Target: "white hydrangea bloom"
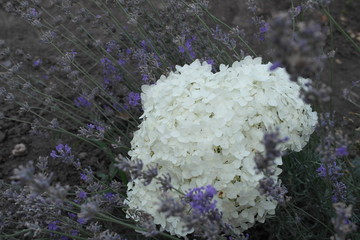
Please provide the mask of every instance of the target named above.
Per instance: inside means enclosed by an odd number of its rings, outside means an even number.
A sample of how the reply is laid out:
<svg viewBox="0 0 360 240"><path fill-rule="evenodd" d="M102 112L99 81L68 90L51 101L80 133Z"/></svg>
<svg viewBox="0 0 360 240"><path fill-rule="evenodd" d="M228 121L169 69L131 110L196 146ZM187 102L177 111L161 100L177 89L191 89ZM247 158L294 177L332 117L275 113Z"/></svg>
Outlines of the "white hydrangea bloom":
<svg viewBox="0 0 360 240"><path fill-rule="evenodd" d="M161 77L156 84L142 87L143 120L131 143L133 149L128 153L134 159L141 159L145 165L158 163L160 167L159 174L170 173L173 186L185 192L189 189L210 184L218 190L217 206L223 213L224 220L242 231L252 226L256 221L263 222L267 214L274 214L277 202L261 195L256 189L263 175L255 172L254 152L264 152L264 146L260 143L266 131L270 131L278 127L282 136L287 136L290 140L282 145L283 150L300 151L305 145L313 131L317 122L317 114L299 98L300 85L289 80L289 75L281 68L269 72L270 63L261 65L261 58L246 57L243 61L233 63L231 67L221 65L219 73L211 73L211 65L196 60L191 65L176 66L177 71ZM128 184L128 197L126 201L129 207L143 210L151 214L155 219L155 223L172 234L183 236L189 233L183 231L181 221L173 217L168 219L157 211L160 191L155 181L146 187L140 182L136 180ZM281 168L276 168L275 179L281 172ZM276 162L281 165L281 157Z"/></svg>

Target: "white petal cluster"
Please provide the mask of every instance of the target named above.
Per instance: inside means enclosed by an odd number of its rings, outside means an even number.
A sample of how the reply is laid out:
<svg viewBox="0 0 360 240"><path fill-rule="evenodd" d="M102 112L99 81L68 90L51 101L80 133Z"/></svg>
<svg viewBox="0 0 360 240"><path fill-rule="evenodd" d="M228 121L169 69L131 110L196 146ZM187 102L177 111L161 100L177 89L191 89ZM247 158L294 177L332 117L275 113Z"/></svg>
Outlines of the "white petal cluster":
<svg viewBox="0 0 360 240"><path fill-rule="evenodd" d="M220 65L220 71L211 73L211 65L196 60L190 65L176 66L176 71L160 78L156 84L142 87L143 120L131 143L133 149L128 153L134 159L141 159L145 165L157 163L160 167L159 174L170 173L173 186L185 192L189 189L211 184L218 190L217 206L223 213L223 219L242 231L252 226L256 221L263 222L267 214L274 214L277 202L259 194L257 188L259 180L265 176L255 173L254 152L264 152L264 146L260 143L266 131L271 131L278 127L281 134L290 138L281 148L300 151L305 145L314 130L317 120L317 114L299 98L300 85L289 80L289 75L281 68L269 72L270 63L262 65L261 58L246 57L243 61L233 63L231 67ZM146 187L137 180L128 184L128 196L126 203L131 207L143 210L151 214L155 219L155 223L172 234L183 236L188 233L183 231L181 221L176 217L167 218L158 212L158 199L161 193L155 181ZM281 168L276 168L275 179L281 172ZM281 165L282 161L279 157L276 164Z"/></svg>

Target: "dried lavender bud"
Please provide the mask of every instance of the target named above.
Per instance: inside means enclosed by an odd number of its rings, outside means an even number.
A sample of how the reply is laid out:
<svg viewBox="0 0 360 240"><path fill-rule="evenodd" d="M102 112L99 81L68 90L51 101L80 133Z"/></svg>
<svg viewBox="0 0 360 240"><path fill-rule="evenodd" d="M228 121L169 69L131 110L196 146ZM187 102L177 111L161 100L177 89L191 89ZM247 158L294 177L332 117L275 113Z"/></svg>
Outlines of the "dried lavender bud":
<svg viewBox="0 0 360 240"><path fill-rule="evenodd" d="M346 207L345 203L341 202L337 203L334 203L333 206L336 212L336 217L332 218L331 221L334 226L335 231L335 235L330 238L333 240L346 240L346 235L352 232L356 231L357 227L350 219L352 215L352 204L347 207Z"/></svg>
<svg viewBox="0 0 360 240"><path fill-rule="evenodd" d="M219 41L223 43L228 49L232 50L236 48L236 40L230 37L230 35L226 33L224 33L220 27L220 26L217 25L214 30L213 28L212 31L212 36L214 39Z"/></svg>
<svg viewBox="0 0 360 240"><path fill-rule="evenodd" d="M112 181L109 186L110 186L110 187L113 191L120 192L123 190L124 185L120 182L114 179L113 181L112 179Z"/></svg>
<svg viewBox="0 0 360 240"><path fill-rule="evenodd" d="M87 192L86 192L82 190L78 190L76 193L76 197L79 199L83 199L82 200L87 198Z"/></svg>
<svg viewBox="0 0 360 240"><path fill-rule="evenodd" d="M51 181L52 174L51 173L49 177L47 174L39 174L35 175L31 182L27 184L30 186L30 192L36 194L41 194L49 190Z"/></svg>
<svg viewBox="0 0 360 240"><path fill-rule="evenodd" d="M27 183L32 182L34 177L35 171L35 169L33 165L33 161L29 161L25 166L21 165L18 168L14 169L14 174L11 178L19 181L22 185L26 185Z"/></svg>
<svg viewBox="0 0 360 240"><path fill-rule="evenodd" d="M206 212L202 214L195 214L187 215L183 218L186 224L186 228L189 230L194 229L194 235L197 236L201 237L205 239L214 240L218 239L224 227L223 228L224 223L222 221L222 215L217 209Z"/></svg>
<svg viewBox="0 0 360 240"><path fill-rule="evenodd" d="M265 156L258 154L255 157L256 169L258 173L262 171L265 175L269 176L273 175L275 171L274 166L276 165L274 161L278 158L282 156L283 154L278 148L279 145L289 140L288 139L287 137L280 139L280 134L278 129L277 128L276 132L265 133L265 134L262 141L261 142L265 147Z"/></svg>
<svg viewBox="0 0 360 240"><path fill-rule="evenodd" d="M184 216L186 210L186 206L182 203L178 201L171 197L169 197L165 194L164 193L160 199L160 203L159 212L161 212L165 213L166 218L171 217L169 216L179 217Z"/></svg>
<svg viewBox="0 0 360 240"><path fill-rule="evenodd" d="M40 38L40 40L44 43L52 43L56 37L57 36L56 32L50 30L45 32L44 32Z"/></svg>
<svg viewBox="0 0 360 240"><path fill-rule="evenodd" d="M99 209L96 203L94 202L88 202L81 205L81 210L79 214L78 213L78 218L82 218L88 220L94 217L99 211Z"/></svg>
<svg viewBox="0 0 360 240"><path fill-rule="evenodd" d="M332 201L333 203L340 202L346 202L347 200L347 187L343 182L339 181L336 181L332 183L333 189L332 194L333 192Z"/></svg>
<svg viewBox="0 0 360 240"><path fill-rule="evenodd" d="M342 169L340 166L338 166L336 161L333 162L328 164L321 164L319 168L315 171L317 171L319 176L322 177L332 179L330 180L335 181L342 176L343 176Z"/></svg>
<svg viewBox="0 0 360 240"><path fill-rule="evenodd" d="M297 23L297 29L294 33L292 30L293 24L291 17L288 13L282 13L277 15L272 19L271 24L272 31L269 34L270 38L274 45L275 60L281 62L281 65L284 66L290 75L292 81L296 81L300 76L305 78L316 79L322 71L324 64L322 59L326 36L325 36L324 31L319 24L313 21Z"/></svg>
<svg viewBox="0 0 360 240"><path fill-rule="evenodd" d="M128 209L128 213L131 218L136 220L138 222L138 226L144 229L146 231L140 231L141 233L142 234L147 237L151 237L156 235L159 233L154 222L154 218L149 214L141 210L133 209Z"/></svg>
<svg viewBox="0 0 360 240"><path fill-rule="evenodd" d="M57 119L55 118L51 120L49 127L52 128L56 129L60 127L60 125Z"/></svg>
<svg viewBox="0 0 360 240"><path fill-rule="evenodd" d="M305 9L311 8L309 9L324 7L328 6L331 2L331 0L308 0L303 4Z"/></svg>
<svg viewBox="0 0 360 240"><path fill-rule="evenodd" d="M92 177L88 177L86 182L89 183L91 183L85 188L90 192L94 192L103 191L105 190L105 186L96 181L93 180L93 175L89 175ZM90 180L92 181L89 181Z"/></svg>
<svg viewBox="0 0 360 240"><path fill-rule="evenodd" d="M87 124L85 128L84 127L80 127L78 135L81 136L83 136L87 138L94 138L100 140L104 139L105 132L107 129L106 127L100 126L103 124Z"/></svg>
<svg viewBox="0 0 360 240"><path fill-rule="evenodd" d="M147 170L142 172L141 179L144 181L142 181L145 186L149 185L154 178L158 175L158 165L154 166L147 166L148 169Z"/></svg>
<svg viewBox="0 0 360 240"><path fill-rule="evenodd" d="M83 172L81 173L80 174L80 179L87 183L92 183L93 181L94 176L93 175L93 170L92 172L91 168L85 168Z"/></svg>
<svg viewBox="0 0 360 240"><path fill-rule="evenodd" d="M111 146L115 149L117 149L124 145L122 141L122 138L120 137L119 136L115 143L111 144Z"/></svg>
<svg viewBox="0 0 360 240"><path fill-rule="evenodd" d="M109 230L106 230L100 233L95 234L94 237L88 239L91 240L100 240L98 239L105 240L125 240L127 239L120 237L122 236L116 233L112 232L108 229Z"/></svg>
<svg viewBox="0 0 360 240"><path fill-rule="evenodd" d="M329 113L320 115L320 127L318 131L322 130L325 134L317 150L319 152L321 164L317 171L319 176L324 178L331 183L333 189L332 194L333 192L332 201L335 202L346 201L347 197L347 186L340 180L343 175L342 168L337 159L348 155L347 146L349 143L346 134L345 136L341 130L333 130L334 124Z"/></svg>
<svg viewBox="0 0 360 240"><path fill-rule="evenodd" d="M171 177L169 173L165 174L163 174L163 175L157 178L157 183L159 183L161 185L160 188L161 191L165 192L174 188L173 187L171 184Z"/></svg>
<svg viewBox="0 0 360 240"><path fill-rule="evenodd" d="M93 233L99 233L101 229L101 227L98 222L91 222L89 226L86 227L86 229Z"/></svg>
<svg viewBox="0 0 360 240"><path fill-rule="evenodd" d="M4 100L8 102L14 102L15 101L15 97L14 94L10 93L9 93L5 96Z"/></svg>
<svg viewBox="0 0 360 240"><path fill-rule="evenodd" d="M291 199L285 195L288 191L286 187L282 186L281 186L272 179L273 178L267 177L263 177L259 182L258 190L261 194L272 197L272 198L278 202L279 202L279 204L283 205L287 204L285 203Z"/></svg>
<svg viewBox="0 0 360 240"><path fill-rule="evenodd" d="M6 96L7 92L7 91L4 87L0 87L0 97L2 97Z"/></svg>
<svg viewBox="0 0 360 240"><path fill-rule="evenodd" d="M290 11L288 11L291 18L293 19L297 17L301 12L302 8L301 6L296 6L298 7L293 7L288 10Z"/></svg>
<svg viewBox="0 0 360 240"><path fill-rule="evenodd" d="M47 167L48 163L48 157L41 157L41 155L38 159L37 164L36 162L36 167L40 169L42 172L46 172L44 171L46 170L48 166Z"/></svg>
<svg viewBox="0 0 360 240"><path fill-rule="evenodd" d="M54 186L50 186L47 191L48 196L52 199L52 201L56 203L59 207L61 207L66 199L68 192L68 190L71 188L68 186L62 186L58 183Z"/></svg>
<svg viewBox="0 0 360 240"><path fill-rule="evenodd" d="M78 97L74 100L74 102L77 107L81 107L88 108L92 106L92 103L88 100L91 100L87 97L89 96L83 96L85 95Z"/></svg>
<svg viewBox="0 0 360 240"><path fill-rule="evenodd" d="M126 158L121 155L119 155L117 159L116 157L117 164L114 166L118 167L122 171L130 173L132 180L134 180L142 176L143 162L140 160L133 161Z"/></svg>

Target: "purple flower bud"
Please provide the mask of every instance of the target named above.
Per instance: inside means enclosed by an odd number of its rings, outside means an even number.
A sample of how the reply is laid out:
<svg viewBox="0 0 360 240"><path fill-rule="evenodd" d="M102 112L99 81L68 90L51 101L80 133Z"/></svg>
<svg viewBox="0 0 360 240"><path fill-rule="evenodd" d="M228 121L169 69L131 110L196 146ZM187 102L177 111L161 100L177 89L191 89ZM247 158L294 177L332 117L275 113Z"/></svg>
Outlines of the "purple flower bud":
<svg viewBox="0 0 360 240"><path fill-rule="evenodd" d="M62 162L67 163L73 163L74 161L74 155L71 154L71 149L67 144L63 145L64 144L60 144L56 146L56 152L54 149L50 154L50 156L55 159L58 158L62 160Z"/></svg>
<svg viewBox="0 0 360 240"><path fill-rule="evenodd" d="M281 67L281 62L279 61L274 62L270 67L269 70L272 71L273 71L279 67Z"/></svg>
<svg viewBox="0 0 360 240"><path fill-rule="evenodd" d="M48 229L54 231L56 231L58 228L57 223L61 222L57 220L55 221L54 221L48 224Z"/></svg>
<svg viewBox="0 0 360 240"><path fill-rule="evenodd" d="M181 53L185 53L185 48L183 46L179 46L179 52Z"/></svg>
<svg viewBox="0 0 360 240"><path fill-rule="evenodd" d="M79 107L91 107L92 105L92 103L88 101L85 97L81 96L77 98L74 101L75 105Z"/></svg>
<svg viewBox="0 0 360 240"><path fill-rule="evenodd" d="M269 31L269 24L265 22L263 24L259 29L259 33L262 34L263 34Z"/></svg>
<svg viewBox="0 0 360 240"><path fill-rule="evenodd" d="M75 218L77 215L73 213L70 213L69 211L68 215L71 219L75 219Z"/></svg>
<svg viewBox="0 0 360 240"><path fill-rule="evenodd" d="M78 236L79 232L80 231L76 230L72 229L71 231L70 229L70 234L73 236Z"/></svg>
<svg viewBox="0 0 360 240"><path fill-rule="evenodd" d="M36 67L37 67L41 65L42 64L42 60L40 59L36 59L35 61L34 59L33 66Z"/></svg>
<svg viewBox="0 0 360 240"><path fill-rule="evenodd" d="M79 197L77 198L84 199L87 197L87 193L83 191L79 191L81 192L78 192L77 196Z"/></svg>
<svg viewBox="0 0 360 240"><path fill-rule="evenodd" d="M78 218L77 221L78 223L82 224L82 225L87 223L87 220L84 218Z"/></svg>
<svg viewBox="0 0 360 240"><path fill-rule="evenodd" d="M130 92L128 96L128 101L129 105L133 106L134 107L138 106L140 103L140 94L135 92Z"/></svg>
<svg viewBox="0 0 360 240"><path fill-rule="evenodd" d="M195 211L199 211L201 213L207 212L213 210L215 210L216 206L216 201L211 202L213 198L216 193L217 192L215 188L210 185L209 185L205 187L196 188L192 189L187 193L185 197L185 201L189 203L189 204Z"/></svg>
<svg viewBox="0 0 360 240"><path fill-rule="evenodd" d="M348 155L349 154L347 150L347 147L345 146L343 146L335 149L336 153L335 153L337 157L343 157Z"/></svg>
<svg viewBox="0 0 360 240"><path fill-rule="evenodd" d="M142 80L146 82L147 81L149 80L149 76L146 74L142 74Z"/></svg>

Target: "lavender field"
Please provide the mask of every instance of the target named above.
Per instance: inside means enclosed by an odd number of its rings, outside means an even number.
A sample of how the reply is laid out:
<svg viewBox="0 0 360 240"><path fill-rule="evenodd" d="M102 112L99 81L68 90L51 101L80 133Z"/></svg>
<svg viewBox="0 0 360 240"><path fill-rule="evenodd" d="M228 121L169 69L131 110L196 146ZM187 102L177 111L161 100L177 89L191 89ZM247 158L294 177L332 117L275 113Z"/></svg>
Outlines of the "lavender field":
<svg viewBox="0 0 360 240"><path fill-rule="evenodd" d="M0 1L0 239L69 239L118 240L149 239L298 240L359 240L360 204L360 29L359 0L243 0L9 0Z"/></svg>

